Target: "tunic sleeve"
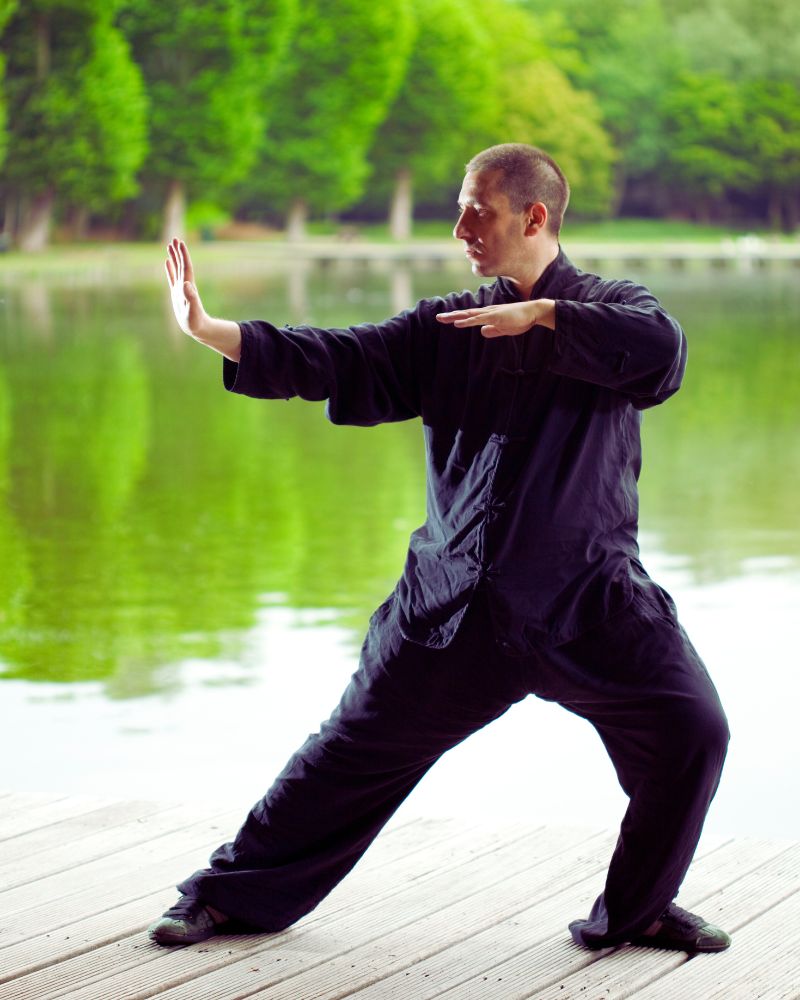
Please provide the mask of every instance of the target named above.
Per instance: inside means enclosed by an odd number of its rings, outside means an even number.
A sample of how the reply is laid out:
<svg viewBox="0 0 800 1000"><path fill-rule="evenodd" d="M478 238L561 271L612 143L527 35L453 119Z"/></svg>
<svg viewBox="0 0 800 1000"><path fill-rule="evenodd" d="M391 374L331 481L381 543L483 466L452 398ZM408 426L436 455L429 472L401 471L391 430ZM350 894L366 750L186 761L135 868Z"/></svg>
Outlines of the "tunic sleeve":
<svg viewBox="0 0 800 1000"><path fill-rule="evenodd" d="M549 367L554 373L583 380L615 390L629 396L634 406L642 409L661 403L680 388L686 362L686 340L680 325L661 307L658 301L647 289L628 282L615 282L600 301L556 301L556 325Z"/></svg>
<svg viewBox="0 0 800 1000"><path fill-rule="evenodd" d="M241 322L242 348L238 364L227 359L223 362L223 382L228 390L257 398L270 399L299 397L308 400L328 400L327 416L334 423L368 426L413 418L420 413L418 376L422 329L416 311L408 311L379 324L364 324L344 329L320 329L308 326L279 328L260 320Z"/></svg>

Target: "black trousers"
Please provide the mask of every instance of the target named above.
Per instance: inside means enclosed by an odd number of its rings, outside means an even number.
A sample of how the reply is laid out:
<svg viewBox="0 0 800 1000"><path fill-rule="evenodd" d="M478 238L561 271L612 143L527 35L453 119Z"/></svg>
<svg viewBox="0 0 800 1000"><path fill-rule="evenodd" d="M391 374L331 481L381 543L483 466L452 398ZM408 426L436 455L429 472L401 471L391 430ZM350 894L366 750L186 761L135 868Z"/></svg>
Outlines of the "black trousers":
<svg viewBox="0 0 800 1000"><path fill-rule="evenodd" d="M658 587L637 587L630 607L574 641L529 657L503 655L493 636L485 597L476 594L452 643L444 650L431 650L404 639L394 623L391 600L372 617L359 665L331 718L294 754L265 796L251 810L235 839L214 851L209 868L195 873L178 887L182 893L199 898L246 925L270 933L286 928L314 908L346 875L427 770L447 751L529 694L557 702L595 725L629 801L603 890L588 918L569 925L575 941L595 949L626 942L649 926L676 895L694 853L721 771L728 743L728 725L714 687L703 664Z"/></svg>

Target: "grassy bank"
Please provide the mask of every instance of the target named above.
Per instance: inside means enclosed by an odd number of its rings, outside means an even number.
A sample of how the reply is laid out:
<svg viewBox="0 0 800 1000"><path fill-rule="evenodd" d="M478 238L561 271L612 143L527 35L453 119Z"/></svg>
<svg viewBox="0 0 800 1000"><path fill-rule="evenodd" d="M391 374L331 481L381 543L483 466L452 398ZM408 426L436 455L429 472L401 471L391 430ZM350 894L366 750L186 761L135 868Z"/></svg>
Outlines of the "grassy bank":
<svg viewBox="0 0 800 1000"><path fill-rule="evenodd" d="M165 247L158 243L87 242L73 244L57 243L40 253L28 254L12 251L0 254L0 279L12 280L16 277L59 276L90 280L127 280L162 276ZM755 231L674 221L624 219L565 225L561 238L566 248L579 243L619 245L627 243L693 243L706 245L746 235L756 235L766 240L783 242L789 240L766 230ZM220 270L263 266L264 257L286 259L286 244L281 234L265 233L264 240L238 241L191 239L192 252L197 264L210 265ZM344 226L332 223L314 223L309 229L309 240L329 242L334 253L336 245L354 242L390 243L386 225ZM452 221L421 221L415 227L414 242L452 243Z"/></svg>

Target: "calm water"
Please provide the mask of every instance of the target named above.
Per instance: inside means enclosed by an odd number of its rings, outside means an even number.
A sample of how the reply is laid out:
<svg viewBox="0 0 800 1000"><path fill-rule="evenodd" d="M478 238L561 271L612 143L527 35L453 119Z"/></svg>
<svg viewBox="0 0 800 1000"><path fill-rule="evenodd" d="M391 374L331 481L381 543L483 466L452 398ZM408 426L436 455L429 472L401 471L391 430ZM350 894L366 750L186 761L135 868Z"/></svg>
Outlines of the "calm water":
<svg viewBox="0 0 800 1000"><path fill-rule="evenodd" d="M2 707L0 787L165 798L205 796L248 806L296 746L329 713L354 666L369 612L391 589L402 565L408 533L423 520L424 496L421 432L417 422L371 429L334 428L325 421L322 404L252 401L223 392L218 359L174 330L157 260L151 283L121 285L31 281L0 284L0 696ZM645 417L645 467L642 483L642 559L677 599L681 615L720 689L734 731L729 764L708 825L718 832L800 837L795 726L800 638L800 293L793 272L743 274L705 271L637 273L681 320L690 338L690 366L682 393ZM408 814L515 815L535 820L615 825L624 802L593 730L553 706L530 699L442 760L403 808ZM419 297L474 283L464 269L387 274L338 267L291 274L199 275L207 306L217 314L332 325L381 318ZM164 767L165 754L192 766Z"/></svg>

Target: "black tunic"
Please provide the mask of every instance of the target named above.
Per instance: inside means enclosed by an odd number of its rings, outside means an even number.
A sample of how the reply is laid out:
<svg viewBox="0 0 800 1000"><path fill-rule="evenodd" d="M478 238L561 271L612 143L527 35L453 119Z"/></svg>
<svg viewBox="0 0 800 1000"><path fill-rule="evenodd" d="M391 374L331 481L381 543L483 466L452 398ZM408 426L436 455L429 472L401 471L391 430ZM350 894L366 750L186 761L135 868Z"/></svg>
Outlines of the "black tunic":
<svg viewBox="0 0 800 1000"><path fill-rule="evenodd" d="M648 290L629 281L606 280L576 268L561 250L533 287L530 297L556 299L556 332L537 326L517 337L482 338L479 328L459 329L436 322L439 312L518 301L516 286L504 277L477 289L426 300L385 322L341 329L277 328L264 321L243 322L240 363L224 361L225 388L257 398L328 399L327 414L333 423L366 425L421 417L427 456L427 519L411 536L406 565L391 601L404 636L434 649L448 645L477 586L486 592L496 634L504 650L524 654L538 647L568 642L629 604L633 578L642 579L637 537L641 410L664 401L680 387L687 351L682 330Z"/></svg>

